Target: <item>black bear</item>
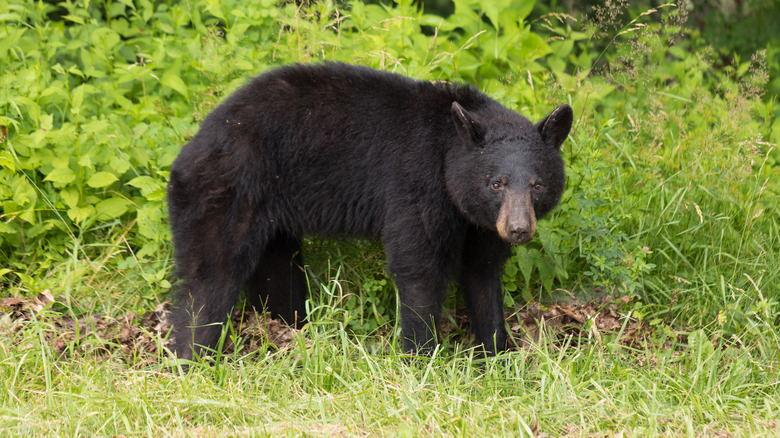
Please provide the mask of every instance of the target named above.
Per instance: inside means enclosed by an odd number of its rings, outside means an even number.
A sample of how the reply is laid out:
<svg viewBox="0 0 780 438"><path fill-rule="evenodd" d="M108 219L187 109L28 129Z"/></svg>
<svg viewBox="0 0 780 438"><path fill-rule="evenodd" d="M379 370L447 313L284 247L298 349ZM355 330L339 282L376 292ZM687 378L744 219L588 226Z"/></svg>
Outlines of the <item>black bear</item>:
<svg viewBox="0 0 780 438"><path fill-rule="evenodd" d="M179 287L177 302L170 319L173 329L172 351L186 359L217 343L222 326L244 287L249 302L295 324L306 318L304 306L307 290L299 244L303 235L375 237L383 242L389 270L398 289L404 350L411 353L426 353L436 346L438 321L444 294L452 280L458 281L470 312L472 331L488 356L505 349L506 336L500 279L512 245L527 243L535 233L536 221L556 206L564 189L564 164L559 151L572 126L573 109L564 103L535 125L468 85L422 82L387 72L339 63L284 66L256 77L207 116L197 134L184 146L171 168L168 199Z"/></svg>

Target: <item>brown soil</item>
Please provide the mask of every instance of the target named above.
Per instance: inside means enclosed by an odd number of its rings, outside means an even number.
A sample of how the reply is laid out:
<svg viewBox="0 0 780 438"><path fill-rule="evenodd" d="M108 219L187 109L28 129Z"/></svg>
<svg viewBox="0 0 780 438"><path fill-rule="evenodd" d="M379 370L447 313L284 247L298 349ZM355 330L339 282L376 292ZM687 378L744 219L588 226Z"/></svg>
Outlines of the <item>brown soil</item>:
<svg viewBox="0 0 780 438"><path fill-rule="evenodd" d="M160 357L160 348L167 336L165 317L170 307L169 303L162 303L154 310L141 315L130 312L119 319L95 314L76 317L54 310L64 308L47 289L33 298L0 298L0 331L22 343L22 332L31 326L29 321L40 320L44 322L42 334L46 342L50 343L57 355L64 356L85 354L89 352L108 355L118 353L129 361L139 364L155 363ZM525 309L507 315L510 329L510 349L525 348L539 342L542 337L555 343L565 342L570 338L600 342L604 336L619 336L618 342L624 345L632 345L643 340L649 331L646 323L621 315L620 311L629 304L629 297L614 298L605 296L585 303L574 300L570 303L545 305L535 303ZM226 355L236 351L232 339L240 339L242 353L289 349L297 332L281 321L264 315L238 310L233 314L232 327L237 327L237 337L227 336L223 350ZM458 309L442 329L444 336L461 336L468 331L468 319L465 310Z"/></svg>

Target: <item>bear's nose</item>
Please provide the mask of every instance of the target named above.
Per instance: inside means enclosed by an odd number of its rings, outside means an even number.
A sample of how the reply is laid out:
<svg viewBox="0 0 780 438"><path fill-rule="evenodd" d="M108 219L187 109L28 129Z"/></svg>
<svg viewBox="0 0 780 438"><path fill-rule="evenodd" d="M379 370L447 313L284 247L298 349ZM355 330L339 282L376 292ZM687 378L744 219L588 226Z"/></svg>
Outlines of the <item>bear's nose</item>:
<svg viewBox="0 0 780 438"><path fill-rule="evenodd" d="M534 229L530 227L518 223L510 225L509 230L509 237L511 242L515 244L524 244L530 241L534 234Z"/></svg>

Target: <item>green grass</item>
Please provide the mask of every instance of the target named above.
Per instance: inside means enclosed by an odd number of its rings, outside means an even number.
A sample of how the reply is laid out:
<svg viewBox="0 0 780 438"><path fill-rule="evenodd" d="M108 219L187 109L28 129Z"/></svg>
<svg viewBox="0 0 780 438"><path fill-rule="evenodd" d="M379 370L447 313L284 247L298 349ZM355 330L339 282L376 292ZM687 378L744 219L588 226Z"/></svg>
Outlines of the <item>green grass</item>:
<svg viewBox="0 0 780 438"><path fill-rule="evenodd" d="M776 436L779 405L776 337L762 340L761 345L742 345L740 338L712 340L699 330L688 335L686 343L659 336L636 348L626 348L612 341L579 343L569 338L563 343L543 338L536 346L482 362L474 360L470 351L444 351L431 358L411 358L393 352L379 355L343 332L336 323L317 324L301 333L289 350L267 355L223 357L212 365L195 365L186 376L160 370L157 366L132 366L115 357L96 357L95 351L64 359L53 359L50 348L38 342L44 322L28 323L23 339L13 349L4 344L0 372L4 388L0 425L6 434L21 435L161 436L202 435L427 436L530 436L538 434L584 436L622 432L630 436L686 435L703 436Z"/></svg>
<svg viewBox="0 0 780 438"><path fill-rule="evenodd" d="M636 11L615 27L565 16L532 14L531 2L461 0L447 19L423 12L406 0L387 6L314 2L309 7L275 1L99 2L0 0L0 298L27 300L48 289L57 301L40 314L9 307L0 314L0 429L5 436L625 436L775 436L780 434L780 320L780 158L777 96L766 95L770 53L743 60L716 55L695 32L683 27L685 9L670 4L657 11ZM306 240L304 248L312 294L310 324L279 348L261 332L256 347L217 355L181 373L164 353L155 331L136 319L132 327L144 344L130 349L120 323L132 313L147 314L167 299L172 263L164 195L170 163L209 110L252 75L286 62L349 61L429 80L467 81L533 120L565 101L575 108L575 127L564 147L568 186L558 209L540 224L535 241L516 250L504 273L506 308L520 312L533 307L548 316L561 303L608 295L625 298L626 305L613 309L621 329L600 332L594 318L568 330L547 319L539 341L487 361L475 359L468 333L453 315L462 310L455 296L447 303L449 330L433 358L412 358L400 353L394 287L383 267L385 262L377 242ZM230 345L257 333L229 328L224 337Z"/></svg>

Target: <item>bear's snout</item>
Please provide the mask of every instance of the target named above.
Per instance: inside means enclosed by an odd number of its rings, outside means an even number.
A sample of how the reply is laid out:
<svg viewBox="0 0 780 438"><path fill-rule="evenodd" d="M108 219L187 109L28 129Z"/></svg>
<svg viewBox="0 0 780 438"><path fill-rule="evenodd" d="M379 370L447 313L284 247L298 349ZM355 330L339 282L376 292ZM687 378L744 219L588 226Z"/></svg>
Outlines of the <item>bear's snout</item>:
<svg viewBox="0 0 780 438"><path fill-rule="evenodd" d="M530 241L535 232L536 222L536 218L533 204L530 193L517 190L508 190L501 205L496 223L496 228L501 238L512 244L524 244Z"/></svg>
<svg viewBox="0 0 780 438"><path fill-rule="evenodd" d="M525 244L531 240L535 232L535 227L534 227L527 223L516 222L510 225L508 229L508 239L511 243L516 244Z"/></svg>

